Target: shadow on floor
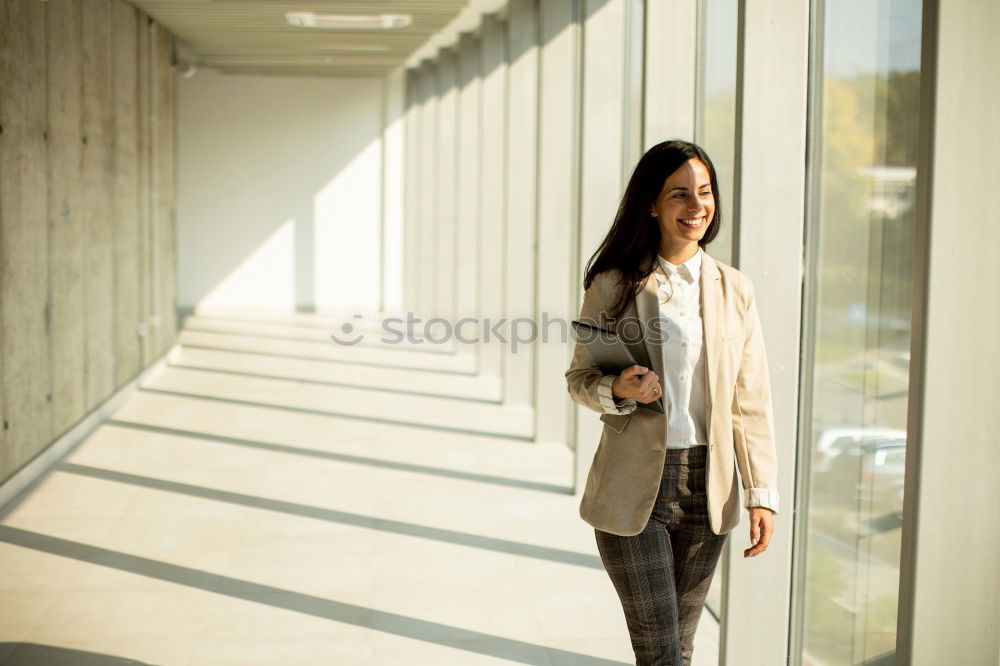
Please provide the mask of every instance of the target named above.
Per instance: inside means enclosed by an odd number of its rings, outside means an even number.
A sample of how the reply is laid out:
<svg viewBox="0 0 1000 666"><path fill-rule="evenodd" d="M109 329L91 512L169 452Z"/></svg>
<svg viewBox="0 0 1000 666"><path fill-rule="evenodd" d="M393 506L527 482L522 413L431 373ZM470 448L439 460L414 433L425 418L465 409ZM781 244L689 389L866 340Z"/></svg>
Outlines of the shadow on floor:
<svg viewBox="0 0 1000 666"><path fill-rule="evenodd" d="M128 658L33 643L6 643L0 642L0 655L8 654L6 659L0 658L0 662L6 666L154 666L149 663Z"/></svg>

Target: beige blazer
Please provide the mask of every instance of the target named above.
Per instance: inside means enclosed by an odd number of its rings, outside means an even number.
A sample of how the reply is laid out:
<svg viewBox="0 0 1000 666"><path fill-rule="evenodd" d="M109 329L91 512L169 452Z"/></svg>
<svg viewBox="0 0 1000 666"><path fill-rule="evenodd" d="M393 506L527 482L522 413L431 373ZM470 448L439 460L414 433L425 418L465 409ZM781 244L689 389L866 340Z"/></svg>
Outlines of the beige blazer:
<svg viewBox="0 0 1000 666"><path fill-rule="evenodd" d="M699 278L707 372L708 460L706 467L707 502L712 532L723 535L738 525L742 497L742 507L764 506L778 512L777 473L770 385L766 355L752 283L744 273L713 258L700 247L702 266ZM615 375L603 375L584 346L577 341L569 370L565 374L568 391L573 401L601 414L603 431L589 471L579 509L581 518L597 529L622 536L636 535L645 528L657 496L665 457L666 419L663 414L635 406L619 407L600 395ZM655 336L647 335L649 324L660 315L656 278L650 274L617 322L608 318L623 286L617 284L618 269L600 272L585 293L579 319L614 331L630 321L634 322L620 332L629 334L628 346L636 361L663 377L662 346ZM737 476L737 467L742 479L742 494ZM641 335L635 334L637 318ZM665 409L670 408L663 395Z"/></svg>

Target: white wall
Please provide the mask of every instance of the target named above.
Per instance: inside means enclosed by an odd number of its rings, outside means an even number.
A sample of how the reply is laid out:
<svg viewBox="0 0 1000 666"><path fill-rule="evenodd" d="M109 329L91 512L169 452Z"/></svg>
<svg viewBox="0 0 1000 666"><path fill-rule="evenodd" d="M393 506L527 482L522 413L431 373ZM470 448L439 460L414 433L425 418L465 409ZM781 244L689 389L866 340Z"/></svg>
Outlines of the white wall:
<svg viewBox="0 0 1000 666"><path fill-rule="evenodd" d="M178 82L178 204L179 306L203 312L245 308L284 311L313 306L319 311L378 309L382 290L382 143L384 80L379 78L334 79L220 75L209 70Z"/></svg>

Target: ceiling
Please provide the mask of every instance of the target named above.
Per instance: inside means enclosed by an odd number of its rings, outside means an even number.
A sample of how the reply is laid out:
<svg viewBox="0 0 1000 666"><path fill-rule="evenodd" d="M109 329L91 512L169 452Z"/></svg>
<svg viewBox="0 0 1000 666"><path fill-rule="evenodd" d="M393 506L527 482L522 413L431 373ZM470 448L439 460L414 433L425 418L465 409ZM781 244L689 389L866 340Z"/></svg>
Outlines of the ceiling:
<svg viewBox="0 0 1000 666"><path fill-rule="evenodd" d="M128 0L177 36L178 60L225 73L324 76L380 76L406 64L411 55L454 20L468 5L467 0L415 0L302 2L289 0ZM284 12L306 12L343 14L412 14L412 22L408 27L384 29L321 29L292 27L285 22Z"/></svg>

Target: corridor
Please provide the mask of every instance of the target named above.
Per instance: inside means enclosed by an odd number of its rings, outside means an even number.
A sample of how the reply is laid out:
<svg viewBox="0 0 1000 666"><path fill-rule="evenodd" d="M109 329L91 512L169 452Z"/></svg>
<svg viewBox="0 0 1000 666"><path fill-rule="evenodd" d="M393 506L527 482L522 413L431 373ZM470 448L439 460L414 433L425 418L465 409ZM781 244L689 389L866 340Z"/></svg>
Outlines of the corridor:
<svg viewBox="0 0 1000 666"><path fill-rule="evenodd" d="M598 558L592 531L577 515L578 498L571 494L573 454L565 445L534 444L516 434L524 415L475 395L475 377L463 374L463 357L444 351L341 347L327 340L334 321L314 314L276 319L189 317L166 361L90 435L9 506L0 519L0 592L6 611L0 615L0 662L3 666L143 664L196 666L259 665L520 664L578 666L633 663L621 606ZM699 628L694 664L717 664L718 625L706 609Z"/></svg>
<svg viewBox="0 0 1000 666"><path fill-rule="evenodd" d="M367 0L0 0L0 666L327 666L626 665L636 663L623 608L579 505L587 487L595 526L644 517L668 443L710 447L705 506L717 527L732 525L705 598L692 605L695 666L1000 666L1000 476L996 427L999 310L987 294L1000 280L1000 218L975 198L1000 182L995 110L1000 99L1000 2L925 0ZM616 307L630 357L589 352L602 378L587 371L570 322ZM664 435L607 398L643 398L616 378L635 362L652 366L666 402ZM649 277L654 257L693 277L680 347L654 340L674 292ZM632 631L673 642L672 624L641 633L637 624L668 615L639 600ZM665 559L649 559L652 595L670 598ZM637 279L648 293L613 293Z"/></svg>

